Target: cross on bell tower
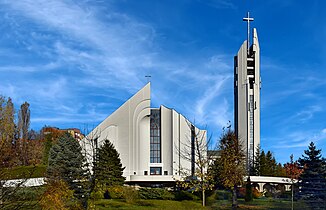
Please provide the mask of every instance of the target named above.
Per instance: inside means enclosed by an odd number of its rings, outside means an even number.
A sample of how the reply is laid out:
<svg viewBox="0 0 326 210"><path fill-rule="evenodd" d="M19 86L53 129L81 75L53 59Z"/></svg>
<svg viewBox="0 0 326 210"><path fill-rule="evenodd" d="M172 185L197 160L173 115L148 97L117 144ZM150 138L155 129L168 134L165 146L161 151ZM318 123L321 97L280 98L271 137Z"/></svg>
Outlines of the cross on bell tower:
<svg viewBox="0 0 326 210"><path fill-rule="evenodd" d="M254 18L250 17L249 12L247 13L247 17L243 18L244 19L242 20L247 22L247 52L249 56L249 52L250 42L249 44L250 40L250 21L254 21Z"/></svg>

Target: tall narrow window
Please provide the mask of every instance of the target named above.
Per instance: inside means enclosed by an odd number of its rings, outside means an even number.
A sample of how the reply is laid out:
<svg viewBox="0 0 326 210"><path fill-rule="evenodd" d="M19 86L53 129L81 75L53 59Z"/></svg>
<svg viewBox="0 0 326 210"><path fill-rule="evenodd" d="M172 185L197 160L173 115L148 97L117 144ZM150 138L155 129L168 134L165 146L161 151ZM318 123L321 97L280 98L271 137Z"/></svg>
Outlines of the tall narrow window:
<svg viewBox="0 0 326 210"><path fill-rule="evenodd" d="M150 125L150 163L161 163L161 135L160 110L158 109L153 109L151 110Z"/></svg>
<svg viewBox="0 0 326 210"><path fill-rule="evenodd" d="M195 129L194 125L191 125L191 175L194 176L195 174L195 143L196 139L194 138L196 138Z"/></svg>

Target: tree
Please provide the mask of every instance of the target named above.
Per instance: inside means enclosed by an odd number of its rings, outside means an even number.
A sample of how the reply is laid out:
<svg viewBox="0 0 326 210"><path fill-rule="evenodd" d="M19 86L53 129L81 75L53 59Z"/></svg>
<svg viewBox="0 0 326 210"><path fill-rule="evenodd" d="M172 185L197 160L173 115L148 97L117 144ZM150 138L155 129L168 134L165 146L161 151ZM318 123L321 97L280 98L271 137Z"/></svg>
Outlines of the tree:
<svg viewBox="0 0 326 210"><path fill-rule="evenodd" d="M79 199L85 203L82 204L86 205L86 201L84 200L88 198L88 192L84 189L87 189L86 185L88 184L89 174L87 169L86 160L82 153L82 149L78 142L68 133L66 133L60 137L56 143L56 144L51 147L49 154L47 173L46 173L49 180L64 180L73 191L74 189L74 195Z"/></svg>
<svg viewBox="0 0 326 210"><path fill-rule="evenodd" d="M20 144L21 150L21 156L22 160L21 160L23 165L28 165L28 135L30 123L30 114L29 103L25 102L21 105L21 107L19 113L18 126L19 134L21 145Z"/></svg>
<svg viewBox="0 0 326 210"><path fill-rule="evenodd" d="M202 131L196 129L192 124L188 123L188 125L191 131L191 136L187 142L182 144L182 148L179 153L180 157L186 160L191 163L193 167L189 170L181 167L180 174L182 176L182 180L178 181L177 185L183 188L189 189L193 191L193 192L197 191L201 192L202 196L202 206L206 206L206 191L212 189L214 185L212 181L213 177L211 173L210 174L208 170L211 158L207 155L207 151L209 142L209 139L207 142L205 138L206 136L206 131Z"/></svg>
<svg viewBox="0 0 326 210"><path fill-rule="evenodd" d="M247 202L253 201L253 190L250 178L250 176L248 176L246 184L246 187L245 200Z"/></svg>
<svg viewBox="0 0 326 210"><path fill-rule="evenodd" d="M313 209L324 209L326 205L326 162L324 158L322 158L321 151L320 149L318 150L313 142L311 142L307 150L304 151L304 154L298 161L300 165L301 169L304 169L302 173L299 177L299 186L300 190L299 194L299 198L305 200L308 205Z"/></svg>
<svg viewBox="0 0 326 210"><path fill-rule="evenodd" d="M233 209L237 208L238 204L237 199L237 186L241 185L246 172L245 167L245 157L241 144L234 131L228 129L226 133L223 133L220 140L219 147L221 152L221 156L218 160L218 164L220 165L219 178L224 186L232 191L232 207Z"/></svg>
<svg viewBox="0 0 326 210"><path fill-rule="evenodd" d="M302 172L303 172L303 169L300 169L298 162L293 160L293 154L291 154L290 157L290 162L285 164L284 166L286 173L287 177L289 177L291 181L292 186L291 189L291 209L293 210L293 206L294 190L294 184L295 180L297 180Z"/></svg>
<svg viewBox="0 0 326 210"><path fill-rule="evenodd" d="M275 176L282 177L286 176L285 170L280 163L277 163L277 162L271 151L267 151L267 153L266 154L264 150L261 150L259 146L256 149L255 156L255 160L253 166L250 171L250 175L259 176Z"/></svg>
<svg viewBox="0 0 326 210"><path fill-rule="evenodd" d="M21 106L19 113L18 125L20 133L20 138L27 140L28 138L28 134L30 123L30 111L29 107L31 105L27 102L24 102Z"/></svg>
<svg viewBox="0 0 326 210"><path fill-rule="evenodd" d="M260 176L261 160L260 162L261 149L259 144L256 148L254 161L252 166L250 170L250 175L255 176Z"/></svg>
<svg viewBox="0 0 326 210"><path fill-rule="evenodd" d="M126 178L122 176L124 168L126 167L122 167L122 164L120 159L119 154L110 141L106 139L103 145L98 150L96 155L96 159L94 169L94 173L98 184L105 188L105 187L117 185L123 185Z"/></svg>
<svg viewBox="0 0 326 210"><path fill-rule="evenodd" d="M1 153L0 162L0 166L4 167L8 167L13 165L16 162L15 157L15 153L13 150L14 144L13 146L14 140L15 127L14 118L14 106L10 97L6 101L6 97L0 96L0 155Z"/></svg>
<svg viewBox="0 0 326 210"><path fill-rule="evenodd" d="M16 175L20 176L20 180L14 183L10 183L10 187L7 187L9 183L5 180L12 179L12 169L17 166L21 164L20 160L21 154L19 151L20 149L18 139L17 131L17 127L15 123L15 116L14 105L11 98L6 99L4 96L0 96L0 162L0 209L22 209L33 202L35 201L30 199L26 198L20 193L25 190L23 187L26 183L29 178L32 177L35 171L35 166L27 173L24 171ZM22 201L13 200L13 197L21 196Z"/></svg>

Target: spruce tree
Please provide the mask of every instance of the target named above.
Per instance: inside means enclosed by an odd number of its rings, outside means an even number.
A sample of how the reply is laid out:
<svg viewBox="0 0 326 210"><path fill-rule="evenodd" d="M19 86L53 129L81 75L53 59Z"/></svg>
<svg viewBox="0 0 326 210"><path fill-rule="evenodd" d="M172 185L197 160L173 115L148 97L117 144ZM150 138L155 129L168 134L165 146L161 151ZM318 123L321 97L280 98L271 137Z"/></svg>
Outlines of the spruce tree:
<svg viewBox="0 0 326 210"><path fill-rule="evenodd" d="M248 176L246 184L246 188L245 201L248 202L253 201L253 190L251 182L250 177Z"/></svg>
<svg viewBox="0 0 326 210"><path fill-rule="evenodd" d="M96 159L94 167L94 172L95 178L98 184L105 188L105 187L117 185L123 185L125 180L125 179L122 175L125 167L122 167L122 164L120 159L119 154L112 144L109 140L105 140L103 145L98 150L96 155Z"/></svg>
<svg viewBox="0 0 326 210"><path fill-rule="evenodd" d="M71 190L74 190L74 193L77 198L84 202L87 197L87 186L84 186L88 183L89 175L87 168L85 164L86 160L82 153L82 149L80 145L77 140L72 137L69 133L64 133L58 140L51 148L49 154L47 172L47 176L49 179L49 181L58 180L64 180L69 186Z"/></svg>
<svg viewBox="0 0 326 210"><path fill-rule="evenodd" d="M307 150L304 151L305 155L302 155L302 158L299 159L300 166L304 169L303 173L299 176L299 185L300 189L299 196L301 199L305 200L308 205L313 209L325 209L326 205L326 175L325 160L321 154L321 150L316 149L316 147L312 141Z"/></svg>
<svg viewBox="0 0 326 210"><path fill-rule="evenodd" d="M260 173L261 163L260 159L261 149L259 144L256 148L254 161L252 166L250 170L250 175L255 176L260 176Z"/></svg>

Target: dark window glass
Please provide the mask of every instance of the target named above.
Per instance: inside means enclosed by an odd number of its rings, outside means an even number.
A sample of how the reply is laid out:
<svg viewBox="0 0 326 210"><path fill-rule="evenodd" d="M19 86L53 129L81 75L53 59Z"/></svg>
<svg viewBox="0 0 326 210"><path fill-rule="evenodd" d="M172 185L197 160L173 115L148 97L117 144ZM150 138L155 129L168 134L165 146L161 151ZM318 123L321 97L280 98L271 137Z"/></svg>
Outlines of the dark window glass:
<svg viewBox="0 0 326 210"><path fill-rule="evenodd" d="M164 171L164 175L168 175L168 171Z"/></svg>
<svg viewBox="0 0 326 210"><path fill-rule="evenodd" d="M162 168L160 167L150 167L150 175L162 175Z"/></svg>
<svg viewBox="0 0 326 210"><path fill-rule="evenodd" d="M151 110L150 123L150 162L153 163L161 163L161 140L160 135L161 129L160 110L156 109L152 109L154 110Z"/></svg>
<svg viewBox="0 0 326 210"><path fill-rule="evenodd" d="M194 176L195 170L195 141L196 139L195 128L192 124L191 126L191 175Z"/></svg>
<svg viewBox="0 0 326 210"><path fill-rule="evenodd" d="M148 171L144 171L144 175L148 175Z"/></svg>

